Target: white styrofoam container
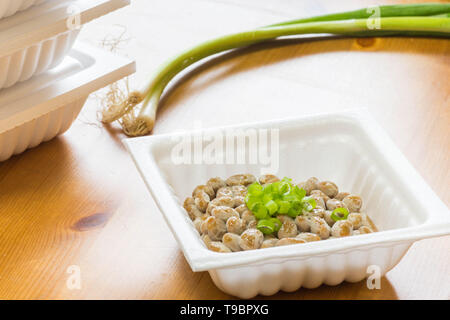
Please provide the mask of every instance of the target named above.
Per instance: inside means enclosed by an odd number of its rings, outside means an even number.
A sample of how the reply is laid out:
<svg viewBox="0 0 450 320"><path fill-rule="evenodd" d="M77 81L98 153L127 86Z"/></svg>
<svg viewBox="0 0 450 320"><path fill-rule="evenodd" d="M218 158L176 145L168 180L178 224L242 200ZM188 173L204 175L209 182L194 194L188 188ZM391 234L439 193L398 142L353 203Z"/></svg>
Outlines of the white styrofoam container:
<svg viewBox="0 0 450 320"><path fill-rule="evenodd" d="M48 0L42 4L4 19L0 20L0 89L10 87L17 83L28 79L54 67L60 63L73 46L82 25L92 20L129 4L129 0ZM80 24L78 28L73 27L78 20Z"/></svg>
<svg viewBox="0 0 450 320"><path fill-rule="evenodd" d="M397 264L415 240L450 234L450 214L448 209L423 180L386 134L364 110L348 112L242 125L231 127L198 131L208 137L227 132L245 132L250 129L279 129L279 177L287 176L298 182L312 176L336 182L342 190L360 194L365 202L364 209L374 221L381 232L358 236L272 248L230 253L216 253L207 249L182 206L183 199L190 195L195 186L205 183L209 178L217 176L225 178L233 174L248 172L259 176L264 165L252 164L175 164L171 156L174 146L192 133L162 135L124 140L140 172L180 246L193 271L208 271L217 287L229 294L243 298L251 298L258 294L271 295L281 290L291 292L301 287L314 288L323 284L336 285L344 281L357 282L368 276L367 267L376 264L383 275ZM247 142L245 149L247 153L252 151ZM198 149L193 148L193 157ZM203 147L212 142L207 140Z"/></svg>
<svg viewBox="0 0 450 320"><path fill-rule="evenodd" d="M0 0L0 19L11 16L17 13L18 12L25 10L35 5L38 5L42 3L47 0Z"/></svg>
<svg viewBox="0 0 450 320"><path fill-rule="evenodd" d="M11 88L0 90L0 161L4 161L11 157L65 132L76 118L90 93L95 91L134 72L135 68L134 62L94 47L80 43L75 46L59 66L27 81L18 84Z"/></svg>

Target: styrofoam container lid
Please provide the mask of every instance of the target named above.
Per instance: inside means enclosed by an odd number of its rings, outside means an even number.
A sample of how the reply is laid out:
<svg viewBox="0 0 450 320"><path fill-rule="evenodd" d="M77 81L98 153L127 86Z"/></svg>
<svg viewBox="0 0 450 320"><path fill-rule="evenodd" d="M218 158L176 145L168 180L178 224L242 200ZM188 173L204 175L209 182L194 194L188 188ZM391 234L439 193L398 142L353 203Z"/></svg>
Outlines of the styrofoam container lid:
<svg viewBox="0 0 450 320"><path fill-rule="evenodd" d="M29 46L33 44L52 37L76 27L80 26L94 19L130 4L130 0L49 0L41 5L33 7L26 11L21 12L13 16L0 20L0 57L8 55Z"/></svg>
<svg viewBox="0 0 450 320"><path fill-rule="evenodd" d="M97 90L102 88L111 83L129 75L135 71L135 63L127 58L124 58L83 43L78 43L66 58L61 65L29 80L18 84L13 87L0 91L0 134L12 129L70 103Z"/></svg>

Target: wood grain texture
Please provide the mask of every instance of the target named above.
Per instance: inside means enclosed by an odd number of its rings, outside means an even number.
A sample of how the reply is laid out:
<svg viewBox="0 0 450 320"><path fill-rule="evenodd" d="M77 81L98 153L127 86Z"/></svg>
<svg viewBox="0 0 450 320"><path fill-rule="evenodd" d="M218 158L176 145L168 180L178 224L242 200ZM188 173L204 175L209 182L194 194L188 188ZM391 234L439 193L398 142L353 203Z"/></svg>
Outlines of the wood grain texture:
<svg viewBox="0 0 450 320"><path fill-rule="evenodd" d="M122 136L116 126L102 127L95 116L100 103L93 97L88 102L79 118L65 135L0 164L0 299L214 299L231 298L215 287L207 272L193 274L121 142ZM154 134L192 128L199 119L204 127L238 123L244 118L263 120L353 108L366 107L390 135L401 150L445 203L450 205L450 42L446 40L389 38L368 40L348 39L313 41L290 40L223 56L184 75L165 96ZM83 30L81 39L97 44L106 37L112 39L126 30L125 40L119 46L119 52L137 59L139 72L130 82L136 86L162 61L186 47L218 35L292 18L357 8L374 3L369 1L308 0L304 1L236 0L134 0L132 6L94 22ZM269 299L450 299L450 236L416 242L400 263L383 278L381 290L368 290L365 282L278 294ZM70 290L66 284L69 277L68 268L73 265L80 266L82 289ZM404 3L413 1L387 1L387 3Z"/></svg>

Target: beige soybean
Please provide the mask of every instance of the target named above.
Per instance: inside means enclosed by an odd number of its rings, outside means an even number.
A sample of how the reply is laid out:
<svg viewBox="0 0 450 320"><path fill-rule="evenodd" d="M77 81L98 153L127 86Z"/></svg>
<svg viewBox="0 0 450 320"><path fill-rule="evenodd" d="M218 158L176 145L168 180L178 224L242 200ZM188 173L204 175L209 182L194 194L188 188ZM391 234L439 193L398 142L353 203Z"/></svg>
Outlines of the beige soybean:
<svg viewBox="0 0 450 320"><path fill-rule="evenodd" d="M277 246L277 244L279 241L279 239L275 238L271 238L273 239L268 239L264 240L260 248L268 248Z"/></svg>
<svg viewBox="0 0 450 320"><path fill-rule="evenodd" d="M235 196L233 199L234 203L234 207L238 207L242 205L245 205L245 198L242 196Z"/></svg>
<svg viewBox="0 0 450 320"><path fill-rule="evenodd" d="M322 218L318 217L310 217L309 219L309 223L311 231L311 232L316 234L322 239L327 239L330 235L330 228L326 221Z"/></svg>
<svg viewBox="0 0 450 320"><path fill-rule="evenodd" d="M251 211L247 209L247 210L242 213L241 212L241 217L244 222L248 225L250 223L254 221L256 221L256 217L254 215Z"/></svg>
<svg viewBox="0 0 450 320"><path fill-rule="evenodd" d="M365 226L361 226L358 230L360 234L366 234L371 233L374 231L369 227Z"/></svg>
<svg viewBox="0 0 450 320"><path fill-rule="evenodd" d="M320 241L321 239L317 234L306 232L305 232L298 234L296 237L297 239L301 239L307 242L309 242Z"/></svg>
<svg viewBox="0 0 450 320"><path fill-rule="evenodd" d="M310 196L315 200L316 204L316 208L319 208L326 209L326 206L324 201L322 197L316 194L314 194Z"/></svg>
<svg viewBox="0 0 450 320"><path fill-rule="evenodd" d="M225 222L221 219L217 218L213 216L211 216L206 219L202 225L202 229L207 231L203 233L207 233L209 237L213 240L221 240L223 236L226 232L227 231ZM205 227L203 227L204 223Z"/></svg>
<svg viewBox="0 0 450 320"><path fill-rule="evenodd" d="M195 218L200 217L204 214L197 206L195 203L195 202L194 198L190 197L189 197L187 198L186 198L183 204L184 209L186 210L191 220L195 220Z"/></svg>
<svg viewBox="0 0 450 320"><path fill-rule="evenodd" d="M334 182L328 181L320 181L317 186L319 190L326 194L328 197L333 198L339 193L338 187L337 186Z"/></svg>
<svg viewBox="0 0 450 320"><path fill-rule="evenodd" d="M202 212L206 212L208 206L210 202L210 197L205 193L201 194L198 195L198 196L194 198L195 202L195 204Z"/></svg>
<svg viewBox="0 0 450 320"><path fill-rule="evenodd" d="M288 237L290 238L285 238L281 239L277 242L276 246L282 246L296 244L306 243L306 241L305 240L292 237Z"/></svg>
<svg viewBox="0 0 450 320"><path fill-rule="evenodd" d="M201 228L204 221L205 221L207 217L206 215L202 217L198 217L194 219L193 223L197 231L201 234L203 233Z"/></svg>
<svg viewBox="0 0 450 320"><path fill-rule="evenodd" d="M301 215L300 215L295 218L295 222L299 231L302 232L306 232L310 231L310 227L308 217Z"/></svg>
<svg viewBox="0 0 450 320"><path fill-rule="evenodd" d="M218 206L214 208L213 208L211 212L211 215L215 217L224 220L222 221L226 221L231 217L235 217L239 218L240 216L238 212L234 209L229 207L223 206Z"/></svg>
<svg viewBox="0 0 450 320"><path fill-rule="evenodd" d="M251 212L244 203L243 205L241 205L235 208L236 211L242 216L243 213L249 211L251 214Z"/></svg>
<svg viewBox="0 0 450 320"><path fill-rule="evenodd" d="M242 185L246 186L256 181L256 178L251 174L238 174L230 177L226 180L226 184L229 186Z"/></svg>
<svg viewBox="0 0 450 320"><path fill-rule="evenodd" d="M336 208L340 208L344 207L343 203L340 201L336 199L329 199L326 203L327 210L331 210L332 211L336 209Z"/></svg>
<svg viewBox="0 0 450 320"><path fill-rule="evenodd" d="M301 187L306 191L306 195L310 195L313 190L317 189L319 181L320 180L315 177L311 177L302 184Z"/></svg>
<svg viewBox="0 0 450 320"><path fill-rule="evenodd" d="M360 196L354 195L351 194L351 195L346 196L342 201L343 205L350 211L348 212L359 212L362 206L362 200Z"/></svg>
<svg viewBox="0 0 450 320"><path fill-rule="evenodd" d="M325 212L324 208L320 207L317 207L310 211L304 211L303 214L310 217L314 216L318 217L323 218L325 214Z"/></svg>
<svg viewBox="0 0 450 320"><path fill-rule="evenodd" d="M333 237L344 237L349 236L352 234L353 228L352 224L349 221L345 220L340 220L336 222L331 229L331 233Z"/></svg>
<svg viewBox="0 0 450 320"><path fill-rule="evenodd" d="M234 197L245 197L247 194L247 187L246 187L242 185L235 185L230 187Z"/></svg>
<svg viewBox="0 0 450 320"><path fill-rule="evenodd" d="M198 194L205 193L210 197L214 197L215 195L214 189L211 187L207 185L198 185L194 190L192 194L193 197L195 198Z"/></svg>
<svg viewBox="0 0 450 320"><path fill-rule="evenodd" d="M208 248L209 249L212 251L222 253L228 253L232 252L223 242L217 241L213 241L209 243Z"/></svg>
<svg viewBox="0 0 450 320"><path fill-rule="evenodd" d="M203 221L200 226L200 233L203 235L207 235L208 232L207 227L206 219L204 220Z"/></svg>
<svg viewBox="0 0 450 320"><path fill-rule="evenodd" d="M259 179L260 184L262 185L269 184L280 181L280 180L277 176L269 174L265 175L262 175Z"/></svg>
<svg viewBox="0 0 450 320"><path fill-rule="evenodd" d="M291 221L294 219L289 216L284 214L280 214L275 217L283 223L286 221Z"/></svg>
<svg viewBox="0 0 450 320"><path fill-rule="evenodd" d="M328 224L331 228L335 223L335 220L331 218L332 212L333 211L327 210L325 212L324 219Z"/></svg>
<svg viewBox="0 0 450 320"><path fill-rule="evenodd" d="M233 198L234 196L233 192L231 188L232 187L224 186L226 187L222 187L217 190L216 197L219 198L224 197L228 197Z"/></svg>
<svg viewBox="0 0 450 320"><path fill-rule="evenodd" d="M223 253L228 253L232 251L220 241L214 241L207 235L202 236L202 238L203 241L209 250L216 252Z"/></svg>
<svg viewBox="0 0 450 320"><path fill-rule="evenodd" d="M312 196L318 196L322 198L325 204L330 198L331 197L328 197L325 193L320 190L312 190L310 194Z"/></svg>
<svg viewBox="0 0 450 320"><path fill-rule="evenodd" d="M216 198L210 202L207 208L206 213L210 215L213 209L220 206L232 207L233 209L234 205L234 199L231 197L219 197L221 198Z"/></svg>
<svg viewBox="0 0 450 320"><path fill-rule="evenodd" d="M257 227L258 222L257 220L254 220L250 221L247 225L247 229L256 229Z"/></svg>
<svg viewBox="0 0 450 320"><path fill-rule="evenodd" d="M240 242L240 236L234 233L225 233L222 239L223 244L229 248L230 250L234 252L241 251Z"/></svg>
<svg viewBox="0 0 450 320"><path fill-rule="evenodd" d="M339 192L334 198L340 201L341 201L347 196L351 194L347 192Z"/></svg>
<svg viewBox="0 0 450 320"><path fill-rule="evenodd" d="M291 218L287 219L285 219L282 223L282 224L278 232L278 238L281 239L289 237L295 237L298 233L297 225L296 225L295 221Z"/></svg>
<svg viewBox="0 0 450 320"><path fill-rule="evenodd" d="M221 188L226 186L226 184L224 180L223 180L219 177L214 177L216 178L212 178L207 181L206 185L213 189L214 192L216 192Z"/></svg>
<svg viewBox="0 0 450 320"><path fill-rule="evenodd" d="M239 235L245 230L247 225L244 220L243 220L238 217L232 216L234 217L230 217L226 222L226 226L227 230L229 233L233 233Z"/></svg>
<svg viewBox="0 0 450 320"><path fill-rule="evenodd" d="M363 219L361 214L359 213L353 212L348 215L347 220L348 221L352 224L354 230L355 229L359 229L362 225Z"/></svg>
<svg viewBox="0 0 450 320"><path fill-rule="evenodd" d="M260 231L256 229L249 229L245 231L244 231L240 237L240 241L239 243L240 247L244 250L250 250L259 249L261 246L264 240L264 236L261 231Z"/></svg>

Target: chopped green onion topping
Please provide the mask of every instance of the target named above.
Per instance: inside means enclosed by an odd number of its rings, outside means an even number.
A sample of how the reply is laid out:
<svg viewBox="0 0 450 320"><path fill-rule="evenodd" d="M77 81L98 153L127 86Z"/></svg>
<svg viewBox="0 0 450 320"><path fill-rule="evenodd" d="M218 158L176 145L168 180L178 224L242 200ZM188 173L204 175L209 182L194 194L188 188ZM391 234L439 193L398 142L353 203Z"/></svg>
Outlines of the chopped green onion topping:
<svg viewBox="0 0 450 320"><path fill-rule="evenodd" d="M281 225L281 221L275 218L271 218L269 219L263 219L258 221L257 228L259 230L263 233L266 234L271 234L278 231L280 229Z"/></svg>
<svg viewBox="0 0 450 320"><path fill-rule="evenodd" d="M305 206L305 210L308 211L312 211L315 207L316 209L317 204L314 198L310 197L304 197L302 200Z"/></svg>
<svg viewBox="0 0 450 320"><path fill-rule="evenodd" d="M347 208L345 208L341 207L343 208L338 208L334 209L331 215L331 217L334 221L345 220L346 220L349 214L349 212Z"/></svg>
<svg viewBox="0 0 450 320"><path fill-rule="evenodd" d="M287 214L289 210L291 207L291 203L289 201L281 200L276 200L276 202L278 205L278 213L283 214Z"/></svg>
<svg viewBox="0 0 450 320"><path fill-rule="evenodd" d="M261 195L263 191L263 187L259 184L254 183L248 187L248 193L253 195L256 196Z"/></svg>
<svg viewBox="0 0 450 320"><path fill-rule="evenodd" d="M293 218L295 218L300 214L299 211L294 208L292 208L288 211L287 215Z"/></svg>
<svg viewBox="0 0 450 320"><path fill-rule="evenodd" d="M262 203L258 203L254 205L253 208L252 212L253 212L255 216L258 220L268 218L269 216L267 207L265 207Z"/></svg>
<svg viewBox="0 0 450 320"><path fill-rule="evenodd" d="M282 225L282 223L279 219L275 218L270 218L269 221L270 221L274 224L275 228L274 232L278 232Z"/></svg>
<svg viewBox="0 0 450 320"><path fill-rule="evenodd" d="M316 203L314 199L310 197L306 197L306 191L292 184L292 179L285 178L279 181L269 184L263 186L257 182L251 184L248 188L248 192L245 198L246 205L254 214L258 221L258 229L267 234L275 232L281 227L281 222L274 217L280 214L284 214L294 218L299 215L304 211L310 211L316 207Z"/></svg>
<svg viewBox="0 0 450 320"><path fill-rule="evenodd" d="M276 201L271 200L265 203L265 205L268 210L270 215L273 215L276 211L277 213L278 208L278 205L274 202Z"/></svg>

